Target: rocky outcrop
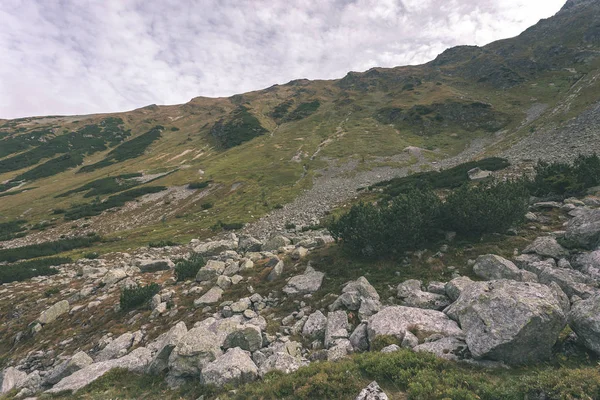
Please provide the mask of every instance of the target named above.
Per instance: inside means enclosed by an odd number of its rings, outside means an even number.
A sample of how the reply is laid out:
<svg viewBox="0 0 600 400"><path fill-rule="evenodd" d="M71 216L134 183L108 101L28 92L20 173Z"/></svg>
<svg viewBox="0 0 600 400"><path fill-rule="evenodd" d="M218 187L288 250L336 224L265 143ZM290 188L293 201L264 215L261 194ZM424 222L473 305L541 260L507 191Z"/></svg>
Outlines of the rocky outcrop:
<svg viewBox="0 0 600 400"><path fill-rule="evenodd" d="M220 387L229 384L240 384L250 382L258 378L258 368L252 360L249 352L236 347L230 349L224 354L218 357L212 362L208 363L202 370L201 376L201 380L204 384L213 385Z"/></svg>
<svg viewBox="0 0 600 400"><path fill-rule="evenodd" d="M588 210L583 210L574 218L569 221L564 235L564 239L567 244L572 247L578 247L588 249L596 249L600 244L600 209L586 209Z"/></svg>
<svg viewBox="0 0 600 400"><path fill-rule="evenodd" d="M20 371L13 367L9 367L3 371L0 376L0 394L5 393L17 388L21 388L25 382L27 377L27 373Z"/></svg>
<svg viewBox="0 0 600 400"><path fill-rule="evenodd" d="M568 317L570 326L580 339L585 346L592 351L600 355L600 293L585 300L579 301L574 304Z"/></svg>
<svg viewBox="0 0 600 400"><path fill-rule="evenodd" d="M518 282L509 280L497 280L488 282L477 282L470 285L468 290L464 291L455 303L450 306L446 312L450 317L459 322L465 334L467 346L475 358L486 358L505 362L509 364L521 364L546 359L550 356L552 347L566 324L566 317L562 307L553 290L543 284Z"/></svg>
<svg viewBox="0 0 600 400"><path fill-rule="evenodd" d="M421 281L415 280L408 280L397 286L397 297L402 300L402 304L409 307L438 310L442 310L451 303L450 299L445 295L426 292L421 290L422 286Z"/></svg>
<svg viewBox="0 0 600 400"><path fill-rule="evenodd" d="M72 356L70 359L60 364L50 371L48 375L45 378L44 383L47 385L53 385L57 383L64 378L71 375L76 372L92 364L94 360L84 352L82 351Z"/></svg>
<svg viewBox="0 0 600 400"><path fill-rule="evenodd" d="M203 367L214 360L222 354L217 336L206 328L201 326L192 329L187 332L175 347L170 355L168 363L169 373L172 377L178 378L183 377L198 377Z"/></svg>
<svg viewBox="0 0 600 400"><path fill-rule="evenodd" d="M157 340L156 351L147 369L147 373L154 375L157 375L167 370L168 366L169 358L173 350L186 334L188 330L184 322L179 322L166 333Z"/></svg>

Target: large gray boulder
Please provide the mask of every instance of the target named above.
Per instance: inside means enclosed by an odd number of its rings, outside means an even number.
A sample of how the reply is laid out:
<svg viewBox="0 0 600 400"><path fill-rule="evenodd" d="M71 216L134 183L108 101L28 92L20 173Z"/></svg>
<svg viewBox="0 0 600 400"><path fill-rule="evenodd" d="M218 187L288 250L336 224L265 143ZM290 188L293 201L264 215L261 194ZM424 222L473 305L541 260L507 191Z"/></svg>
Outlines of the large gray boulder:
<svg viewBox="0 0 600 400"><path fill-rule="evenodd" d="M111 370L118 368L125 369L137 373L141 373L144 371L151 359L151 350L141 347L136 349L126 356L117 359L90 364L86 367L77 371L63 379L45 393L57 393L67 391L71 391L74 393L98 379Z"/></svg>
<svg viewBox="0 0 600 400"><path fill-rule="evenodd" d="M0 373L0 394L5 393L17 388L21 388L25 382L28 374L13 367L9 367Z"/></svg>
<svg viewBox="0 0 600 400"><path fill-rule="evenodd" d="M427 309L442 310L451 303L450 299L445 295L430 293L421 290L421 281L415 280L408 280L398 285L397 292L398 298L402 299L402 304L408 307L411 307Z"/></svg>
<svg viewBox="0 0 600 400"><path fill-rule="evenodd" d="M121 357L125 355L127 351L132 345L134 338L134 334L129 332L128 332L121 335L110 343L96 355L95 360L96 362L105 361Z"/></svg>
<svg viewBox="0 0 600 400"><path fill-rule="evenodd" d="M326 329L327 323L327 319L321 311L317 310L309 316L304 325L302 331L302 335L306 337L313 338L323 338Z"/></svg>
<svg viewBox="0 0 600 400"><path fill-rule="evenodd" d="M568 317L569 325L588 349L600 355L600 293L585 300L579 301L573 305Z"/></svg>
<svg viewBox="0 0 600 400"><path fill-rule="evenodd" d="M221 387L227 384L240 384L250 382L256 380L258 376L258 368L252 360L249 352L236 347L227 350L227 352L205 366L202 370L201 377L201 381L205 384L213 385Z"/></svg>
<svg viewBox="0 0 600 400"><path fill-rule="evenodd" d="M264 251L275 251L282 247L283 247L287 246L291 244L291 240L284 236L280 235L277 235L272 237L263 244L262 249Z"/></svg>
<svg viewBox="0 0 600 400"><path fill-rule="evenodd" d="M577 255L573 258L571 263L574 268L585 274L596 281L600 282L600 249L595 251L582 253Z"/></svg>
<svg viewBox="0 0 600 400"><path fill-rule="evenodd" d="M74 355L68 360L60 364L51 370L45 378L43 382L47 385L53 385L57 383L64 378L92 364L94 360L82 350Z"/></svg>
<svg viewBox="0 0 600 400"><path fill-rule="evenodd" d="M219 342L216 335L203 326L199 326L188 331L174 348L169 358L168 364L171 375L175 377L199 377L202 368L222 354Z"/></svg>
<svg viewBox="0 0 600 400"><path fill-rule="evenodd" d="M221 261L209 260L197 273L196 277L196 281L199 282L209 281L216 278L223 273L226 267L225 263Z"/></svg>
<svg viewBox="0 0 600 400"><path fill-rule="evenodd" d="M567 223L566 231L564 235L564 239L567 244L572 247L579 247L589 249L596 249L600 243L600 209L594 209L584 210L586 209L579 211L578 215Z"/></svg>
<svg viewBox="0 0 600 400"><path fill-rule="evenodd" d="M286 352L276 352L269 356L265 361L260 364L259 371L259 375L262 377L267 373L274 370L280 371L286 374L293 372L297 370L302 366L306 364L306 362L297 357L295 357L290 354Z"/></svg>
<svg viewBox="0 0 600 400"><path fill-rule="evenodd" d="M68 300L63 300L56 303L47 309L43 312L41 314L37 321L38 322L43 325L50 323L56 320L60 316L66 313L68 313L70 308Z"/></svg>
<svg viewBox="0 0 600 400"><path fill-rule="evenodd" d="M220 299L224 291L220 287L216 286L210 289L198 299L194 300L194 307L200 307L208 304L212 304L217 303Z"/></svg>
<svg viewBox="0 0 600 400"><path fill-rule="evenodd" d="M356 281L352 281L346 284L342 290L342 294L329 307L331 311L339 310L344 308L353 311L359 311L359 319L365 319L379 311L381 307L380 299L379 295L373 286L368 281L365 277L359 277Z"/></svg>
<svg viewBox="0 0 600 400"><path fill-rule="evenodd" d="M586 299L598 291L589 285L595 284L591 278L576 270L556 268L551 268L547 267L539 275L539 282L548 285L552 282L554 282L570 297L575 295Z"/></svg>
<svg viewBox="0 0 600 400"><path fill-rule="evenodd" d="M221 240L217 241L213 241L201 244L194 248L194 252L198 253L204 256L212 256L220 254L222 252L229 250L236 250L238 247L238 240L233 238L229 239Z"/></svg>
<svg viewBox="0 0 600 400"><path fill-rule="evenodd" d="M225 349L234 348L239 348L246 351L254 352L262 347L262 332L259 327L252 325L240 325L237 329L227 335L224 342L223 346Z"/></svg>
<svg viewBox="0 0 600 400"><path fill-rule="evenodd" d="M456 322L450 319L443 313L438 311L399 306L392 306L384 308L379 312L369 318L367 327L369 342L372 344L377 337L384 336L394 336L401 342L404 338L406 332L410 332L418 338L419 343L423 343L426 339L434 335L449 336L462 336L463 333Z"/></svg>
<svg viewBox="0 0 600 400"><path fill-rule="evenodd" d="M445 337L438 340L418 345L412 348L415 352L426 352L434 354L438 357L454 361L457 361L469 358L470 354L469 350L464 338L450 337Z"/></svg>
<svg viewBox="0 0 600 400"><path fill-rule="evenodd" d="M109 288L127 277L127 274L124 269L120 268L115 268L108 271L104 276L101 281L102 285L107 288Z"/></svg>
<svg viewBox="0 0 600 400"><path fill-rule="evenodd" d="M173 350L186 334L188 330L184 322L180 321L165 334L160 337L156 347L157 349L147 369L147 373L153 375L157 375L168 369L168 364L169 358Z"/></svg>
<svg viewBox="0 0 600 400"><path fill-rule="evenodd" d="M289 295L304 294L313 293L320 289L324 277L324 273L314 270L312 267L308 266L303 274L292 277L283 289L283 292Z"/></svg>
<svg viewBox="0 0 600 400"><path fill-rule="evenodd" d="M448 282L445 286L445 290L446 294L452 301L456 301L460 295L467 287L473 283L471 279L465 276L461 276L456 278L455 278Z"/></svg>
<svg viewBox="0 0 600 400"><path fill-rule="evenodd" d="M566 316L562 306L553 289L543 284L505 280L498 280L487 282L475 282L445 311L449 316L459 322L466 336L467 345L475 358L486 358L513 364L520 364L547 359L551 354L551 350L566 323Z"/></svg>
<svg viewBox="0 0 600 400"><path fill-rule="evenodd" d="M367 387L363 389L355 399L356 400L388 400L389 398L385 393L380 387L376 381L372 381Z"/></svg>
<svg viewBox="0 0 600 400"><path fill-rule="evenodd" d="M523 253L530 254L536 254L543 257L551 257L558 260L559 259L569 255L568 250L561 246L554 237L550 236L537 237L529 246L527 246L523 251Z"/></svg>
<svg viewBox="0 0 600 400"><path fill-rule="evenodd" d="M486 280L505 279L520 280L521 272L515 264L505 258L491 254L483 255L478 257L473 267L474 273L479 277Z"/></svg>
<svg viewBox="0 0 600 400"><path fill-rule="evenodd" d="M337 339L347 339L349 335L348 331L349 327L348 319L346 311L334 311L328 313L326 327L324 344L327 349L332 346Z"/></svg>

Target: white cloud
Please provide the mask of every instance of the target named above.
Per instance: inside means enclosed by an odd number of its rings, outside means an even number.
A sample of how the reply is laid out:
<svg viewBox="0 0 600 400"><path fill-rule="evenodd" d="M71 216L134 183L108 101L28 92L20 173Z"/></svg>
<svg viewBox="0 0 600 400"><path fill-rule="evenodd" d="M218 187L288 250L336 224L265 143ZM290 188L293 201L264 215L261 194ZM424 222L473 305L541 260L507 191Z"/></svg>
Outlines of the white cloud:
<svg viewBox="0 0 600 400"><path fill-rule="evenodd" d="M281 0L153 0L48 0L3 0L0 4L0 48L3 54L0 64L0 119L33 115L70 114L122 111L154 103L163 104L183 103L196 96L225 96L266 87L299 78L320 79L342 78L349 70L361 71L376 66L388 67L429 61L446 48L461 44L485 44L491 41L516 35L529 26L559 10L565 0L301 0L292 2Z"/></svg>

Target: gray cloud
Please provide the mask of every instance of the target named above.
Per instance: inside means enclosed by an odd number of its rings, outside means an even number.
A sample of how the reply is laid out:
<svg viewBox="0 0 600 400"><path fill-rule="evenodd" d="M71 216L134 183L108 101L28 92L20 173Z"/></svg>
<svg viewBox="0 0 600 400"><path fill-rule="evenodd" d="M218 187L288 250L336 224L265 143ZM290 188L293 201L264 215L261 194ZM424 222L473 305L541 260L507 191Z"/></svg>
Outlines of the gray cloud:
<svg viewBox="0 0 600 400"><path fill-rule="evenodd" d="M460 44L485 44L498 39L514 36L532 24L557 12L566 0L171 0L3 0L0 4L0 48L3 54L0 64L0 118L55 114L76 114L122 111L154 103L165 104L183 103L196 96L225 96L262 88L299 78L328 79L343 77L349 70L360 71L376 66L386 67L427 62L446 48Z"/></svg>

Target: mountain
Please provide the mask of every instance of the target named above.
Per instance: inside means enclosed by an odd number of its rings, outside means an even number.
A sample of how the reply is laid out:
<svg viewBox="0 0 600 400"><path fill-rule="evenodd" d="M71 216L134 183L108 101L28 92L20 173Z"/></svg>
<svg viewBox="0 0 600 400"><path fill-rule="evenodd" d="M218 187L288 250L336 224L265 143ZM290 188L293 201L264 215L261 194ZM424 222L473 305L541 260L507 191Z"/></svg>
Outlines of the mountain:
<svg viewBox="0 0 600 400"><path fill-rule="evenodd" d="M365 72L351 72L341 79L326 81L297 80L258 91L222 98L195 98L183 105L163 106L152 105L129 112L79 116L50 116L0 121L0 223L21 220L29 235L3 243L7 247L96 232L114 240L105 249L123 248L169 237L176 242L209 235L224 225L252 222L268 214L255 228L259 234L288 224L315 225L327 210L355 196L356 189L383 179L425 169L434 169L489 155L505 156L515 163L538 158L569 158L578 153L600 150L597 138L598 81L600 62L600 5L597 1L571 0L553 17L541 21L518 36L483 46L461 46L448 49L426 65L371 69Z"/></svg>

